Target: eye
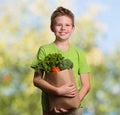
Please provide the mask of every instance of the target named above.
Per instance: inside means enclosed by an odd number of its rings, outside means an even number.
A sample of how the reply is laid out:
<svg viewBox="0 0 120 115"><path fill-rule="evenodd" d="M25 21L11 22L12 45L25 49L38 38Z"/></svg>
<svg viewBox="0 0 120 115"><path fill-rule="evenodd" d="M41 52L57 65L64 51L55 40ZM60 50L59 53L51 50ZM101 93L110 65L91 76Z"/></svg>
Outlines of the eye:
<svg viewBox="0 0 120 115"><path fill-rule="evenodd" d="M63 26L60 24L56 24L56 26Z"/></svg>
<svg viewBox="0 0 120 115"><path fill-rule="evenodd" d="M66 26L70 26L70 24L66 24Z"/></svg>

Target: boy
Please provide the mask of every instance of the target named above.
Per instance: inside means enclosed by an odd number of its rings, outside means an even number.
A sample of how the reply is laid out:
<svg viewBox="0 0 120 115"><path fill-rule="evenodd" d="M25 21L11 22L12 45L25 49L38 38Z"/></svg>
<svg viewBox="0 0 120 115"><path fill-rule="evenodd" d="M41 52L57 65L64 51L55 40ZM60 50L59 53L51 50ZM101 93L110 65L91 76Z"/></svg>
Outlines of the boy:
<svg viewBox="0 0 120 115"><path fill-rule="evenodd" d="M69 39L74 30L74 17L73 13L69 10L65 8L61 7L58 7L53 13L51 16L51 29L55 36L55 41L51 43L40 47L36 57L35 58L31 66L33 68L35 67L38 62L38 59L42 59L50 53L61 53L65 58L69 58L73 63L73 70L75 78L76 86L77 84L77 89L79 92L80 103L82 101L90 89L90 82L89 73L90 71L84 55L81 50L78 49L69 43ZM76 110L70 110L70 111L63 108L61 108L58 110L55 106L53 110L50 110L49 108L49 103L47 94L49 93L52 94L60 96L73 97L75 96L75 91L76 93L75 86L75 85L71 83L72 84L67 84L60 87L55 87L50 84L47 82L42 78L42 74L39 74L35 72L34 75L33 81L34 85L42 90L42 99L43 115L55 115L59 114L64 115L81 115L81 111L80 107Z"/></svg>

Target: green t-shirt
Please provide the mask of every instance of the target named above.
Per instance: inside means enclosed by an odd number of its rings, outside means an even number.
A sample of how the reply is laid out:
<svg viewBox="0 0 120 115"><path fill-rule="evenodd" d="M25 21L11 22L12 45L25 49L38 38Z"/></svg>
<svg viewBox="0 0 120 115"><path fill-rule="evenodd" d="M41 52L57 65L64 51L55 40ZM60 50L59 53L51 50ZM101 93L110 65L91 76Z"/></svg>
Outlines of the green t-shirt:
<svg viewBox="0 0 120 115"><path fill-rule="evenodd" d="M49 43L51 44L41 46L39 49L37 54L33 61L32 65L30 66L33 68L37 65L38 61L38 59L44 59L44 57L48 55L50 53L61 53L64 58L66 58L70 59L73 63L73 70L75 78L75 80L78 90L80 89L80 74L82 73L86 73L90 72L90 70L85 57L82 51L74 46L72 45L70 45L69 49L67 51L63 51L58 48L55 44L56 43ZM43 92L42 98L42 102L43 110L49 110L49 102L46 94L44 93Z"/></svg>

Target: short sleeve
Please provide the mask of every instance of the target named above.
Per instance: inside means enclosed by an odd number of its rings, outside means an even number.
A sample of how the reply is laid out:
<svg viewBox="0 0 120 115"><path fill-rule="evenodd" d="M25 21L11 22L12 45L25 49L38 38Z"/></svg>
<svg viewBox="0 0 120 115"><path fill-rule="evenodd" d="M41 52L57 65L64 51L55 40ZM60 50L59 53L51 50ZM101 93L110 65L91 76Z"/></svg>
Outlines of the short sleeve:
<svg viewBox="0 0 120 115"><path fill-rule="evenodd" d="M85 56L83 52L84 51L79 50L78 53L79 57L79 61L78 59L79 65L78 74L85 73L89 73L90 71L90 69Z"/></svg>
<svg viewBox="0 0 120 115"><path fill-rule="evenodd" d="M42 59L40 60L44 59L45 55L44 50L42 47L40 47L36 55L33 60L32 65L31 63L31 68L35 68L38 63L39 60Z"/></svg>

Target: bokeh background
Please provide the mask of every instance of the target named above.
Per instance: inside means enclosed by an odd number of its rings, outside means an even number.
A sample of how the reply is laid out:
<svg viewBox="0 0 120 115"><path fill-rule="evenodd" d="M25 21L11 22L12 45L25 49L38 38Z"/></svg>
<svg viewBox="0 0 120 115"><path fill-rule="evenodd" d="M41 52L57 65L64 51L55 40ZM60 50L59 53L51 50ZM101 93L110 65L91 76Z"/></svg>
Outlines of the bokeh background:
<svg viewBox="0 0 120 115"><path fill-rule="evenodd" d="M75 15L75 23L76 29L70 40L79 48L84 50L86 56L91 69L91 90L82 103L84 107L83 115L120 115L120 109L119 111L120 103L120 58L120 32L120 14L119 16L120 6L119 8L120 1L116 0L53 0L0 0L0 115L42 115L41 106L41 100L40 96L42 91L34 87L32 82L34 69L33 71L30 66L35 55L39 47L44 44L52 42L54 40L54 36L50 29L50 17L53 11L59 6L63 6L72 10Z"/></svg>

